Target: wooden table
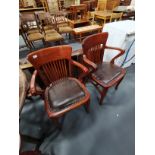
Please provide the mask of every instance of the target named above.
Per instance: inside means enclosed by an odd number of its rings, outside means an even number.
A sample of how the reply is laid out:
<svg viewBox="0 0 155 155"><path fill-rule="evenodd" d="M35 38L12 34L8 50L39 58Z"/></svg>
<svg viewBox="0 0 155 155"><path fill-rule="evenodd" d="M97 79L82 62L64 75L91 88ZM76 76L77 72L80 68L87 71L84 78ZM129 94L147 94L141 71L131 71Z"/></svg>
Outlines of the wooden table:
<svg viewBox="0 0 155 155"><path fill-rule="evenodd" d="M77 27L81 25L88 25L90 23L89 19L85 18L81 19L73 20L68 19L68 21L71 27L73 28Z"/></svg>
<svg viewBox="0 0 155 155"><path fill-rule="evenodd" d="M95 11L94 14L94 18L101 19L104 21L103 24L107 23L106 22L106 20L110 19L111 15L112 15L112 11L104 10L106 11ZM94 20L94 19L93 18L93 20Z"/></svg>
<svg viewBox="0 0 155 155"><path fill-rule="evenodd" d="M102 28L102 26L98 25L89 25L91 26L87 26L76 28L74 28L73 31L75 39L76 39L76 36L79 35L80 42L81 42L83 37L81 36L84 34L89 32L93 32L97 31L98 33L101 32Z"/></svg>

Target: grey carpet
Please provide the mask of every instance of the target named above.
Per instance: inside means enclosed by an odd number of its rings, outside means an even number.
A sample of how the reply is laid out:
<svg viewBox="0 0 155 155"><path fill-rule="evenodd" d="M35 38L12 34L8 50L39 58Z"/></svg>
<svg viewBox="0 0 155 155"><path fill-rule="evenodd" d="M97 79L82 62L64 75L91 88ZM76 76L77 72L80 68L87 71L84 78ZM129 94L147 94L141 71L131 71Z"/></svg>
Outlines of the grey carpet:
<svg viewBox="0 0 155 155"><path fill-rule="evenodd" d="M56 132L52 132L55 128L51 120L49 120L43 106L43 101L38 97L33 98L33 101L27 100L21 115L20 128L21 133L32 137L41 138L45 134L47 134L40 147L42 154L47 155L134 155L135 149L135 143L134 145L135 137L135 84L135 73L134 64L127 69L127 73L124 79L120 85L117 91L113 88L109 90L107 95L102 106L98 105L98 94L96 90L92 84L88 83L87 87L91 95L90 113L88 115L85 111L83 107L72 111L67 114L64 120L63 124L63 128L61 132L57 131ZM35 146L28 143L24 145L23 150L30 150Z"/></svg>

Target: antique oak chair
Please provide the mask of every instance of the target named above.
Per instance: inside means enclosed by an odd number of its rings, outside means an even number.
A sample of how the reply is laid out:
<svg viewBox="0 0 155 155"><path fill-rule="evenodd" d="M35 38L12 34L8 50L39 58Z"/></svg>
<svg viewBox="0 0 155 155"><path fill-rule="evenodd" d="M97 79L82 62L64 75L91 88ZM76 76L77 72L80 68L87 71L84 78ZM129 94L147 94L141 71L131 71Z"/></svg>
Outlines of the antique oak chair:
<svg viewBox="0 0 155 155"><path fill-rule="evenodd" d="M33 75L32 78L30 86L30 93L33 95L42 95L44 96L45 108L49 117L50 118L60 127L59 121L58 118L63 115L67 112L76 108L77 108L83 104L86 109L86 111L88 111L89 105L90 95L85 86L81 83L84 76L88 74L88 69L81 64L71 59L72 48L71 47L67 45L62 45L64 46L58 46L46 48L33 52L28 55L28 59L33 65L36 70L35 70ZM43 82L44 84L44 90L40 91L37 90L36 85L36 78L38 75ZM73 66L76 66L82 71L78 79L74 78L73 75Z"/></svg>
<svg viewBox="0 0 155 155"><path fill-rule="evenodd" d="M114 64L115 59L119 57L124 54L124 50L120 49L121 48L110 47L106 45L106 42L108 37L108 33L106 32L104 33L100 33L92 35L84 39L82 43L83 53L83 60L84 64L88 66L89 68L90 73L90 77L92 82L95 86L99 92L101 96L99 103L102 104L103 99L105 96L108 90L108 88L113 86L116 85L116 89L123 78L126 72L124 69ZM103 59L105 49L110 49L119 51L119 55L118 53L110 62L104 62ZM106 51L109 52L111 51ZM102 87L102 91L101 89Z"/></svg>

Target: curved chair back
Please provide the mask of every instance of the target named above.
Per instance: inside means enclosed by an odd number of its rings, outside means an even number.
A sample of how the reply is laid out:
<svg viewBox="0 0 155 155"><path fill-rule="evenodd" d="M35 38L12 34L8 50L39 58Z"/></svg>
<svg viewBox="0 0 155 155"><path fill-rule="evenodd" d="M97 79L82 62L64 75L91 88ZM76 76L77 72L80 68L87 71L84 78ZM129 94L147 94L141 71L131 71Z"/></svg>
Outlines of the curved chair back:
<svg viewBox="0 0 155 155"><path fill-rule="evenodd" d="M104 54L104 51L108 36L108 33L106 32L104 33L100 33L92 35L84 39L82 43L83 51L83 52L87 57L88 59L97 64L102 63L103 58Z"/></svg>
<svg viewBox="0 0 155 155"><path fill-rule="evenodd" d="M71 76L71 59L72 47L67 45L62 45L64 46L58 46L41 49L37 51L33 52L28 55L28 59L30 62L38 72L39 75L46 87L47 86L52 83L59 79Z"/></svg>

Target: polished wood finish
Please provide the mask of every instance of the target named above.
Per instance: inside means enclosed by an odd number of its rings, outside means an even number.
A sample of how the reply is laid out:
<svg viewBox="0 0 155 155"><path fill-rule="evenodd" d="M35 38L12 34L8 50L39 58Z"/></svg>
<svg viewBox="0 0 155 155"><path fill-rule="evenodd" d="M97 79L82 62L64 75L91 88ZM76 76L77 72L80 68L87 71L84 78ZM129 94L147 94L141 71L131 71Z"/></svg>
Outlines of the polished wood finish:
<svg viewBox="0 0 155 155"><path fill-rule="evenodd" d="M101 66L103 66L104 67L103 57L104 55L105 49L111 49L119 51L119 53L107 64L111 69L111 66L116 66L118 69L118 66L114 65L114 60L121 56L125 53L125 51L119 48L114 47L110 47L106 45L107 40L108 36L108 33L98 33L100 34L95 34L84 39L82 43L83 53L84 54L83 58L84 64L88 67L89 67L90 74L90 78L95 86L99 92L101 96L99 103L102 104L102 102L107 92L109 87L111 87L120 83L120 82L123 78L125 74L125 70L124 69L119 67L120 71L121 70L120 74L112 79L107 83L103 81L105 80L100 80L93 74L96 73L98 71L98 67ZM99 72L100 76L103 77L107 75L103 75L102 76L103 72ZM108 75L109 76L110 74L110 69ZM102 86L102 90L100 89ZM107 68L103 68L105 69Z"/></svg>
<svg viewBox="0 0 155 155"><path fill-rule="evenodd" d="M67 112L73 109L77 108L82 105L87 105L87 111L88 109L90 95L87 90L85 86L81 83L88 72L88 69L81 64L72 60L71 57L72 50L71 46L65 45L61 46L58 46L47 48L42 49L31 53L28 55L28 59L33 65L35 69L34 73L31 80L30 87L30 93L33 95L43 95L43 98L45 98L45 108L47 112L49 117L58 123L58 118L63 115ZM61 78L62 79L67 78L67 77L72 80L73 80L77 83L78 83L85 93L85 97L79 101L66 107L66 108L56 111L52 109L49 105L48 94L48 87L53 85L53 86L58 84ZM37 90L36 85L36 77L39 76L43 82L46 89L42 90L42 92ZM81 73L78 78L79 80L75 78L73 78L73 66L74 66L78 67L81 71ZM44 94L44 90L45 92L45 97ZM64 92L67 93L71 93L69 92Z"/></svg>

